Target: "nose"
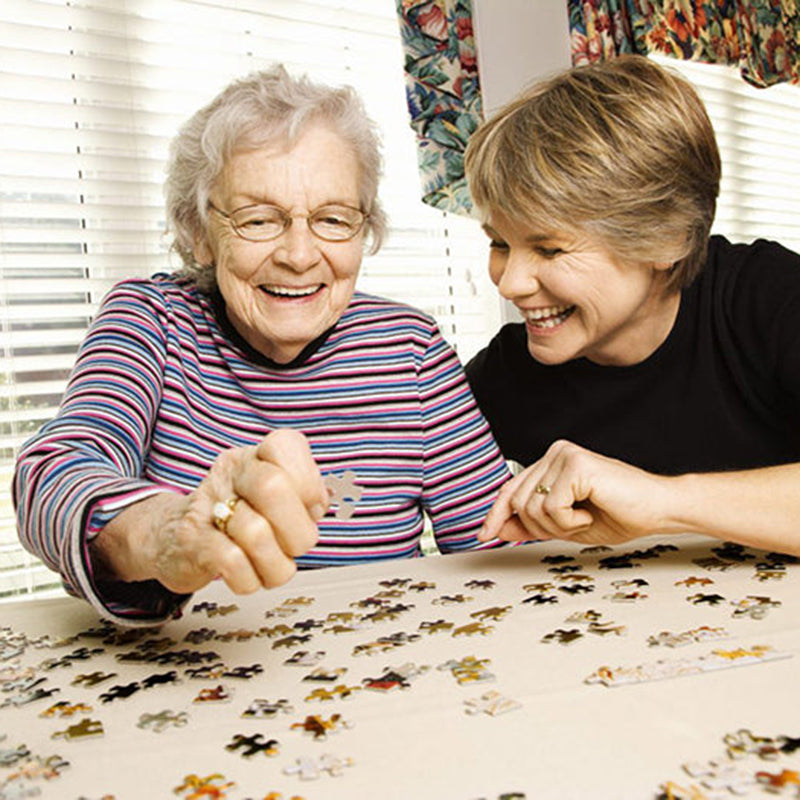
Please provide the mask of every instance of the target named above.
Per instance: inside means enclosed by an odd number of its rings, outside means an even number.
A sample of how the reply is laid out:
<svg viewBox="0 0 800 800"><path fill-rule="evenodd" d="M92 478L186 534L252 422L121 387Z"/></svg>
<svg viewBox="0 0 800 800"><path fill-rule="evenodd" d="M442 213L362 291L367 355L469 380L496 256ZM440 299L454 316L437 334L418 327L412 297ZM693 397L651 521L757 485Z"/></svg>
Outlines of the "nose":
<svg viewBox="0 0 800 800"><path fill-rule="evenodd" d="M317 239L310 230L307 219L303 217L294 217L290 226L279 238L273 257L276 262L284 265L295 271L300 272L307 270L320 260L320 252Z"/></svg>
<svg viewBox="0 0 800 800"><path fill-rule="evenodd" d="M539 274L538 269L534 259L528 258L512 249L508 253L495 277L495 283L501 295L512 302L519 299L536 293L540 289Z"/></svg>

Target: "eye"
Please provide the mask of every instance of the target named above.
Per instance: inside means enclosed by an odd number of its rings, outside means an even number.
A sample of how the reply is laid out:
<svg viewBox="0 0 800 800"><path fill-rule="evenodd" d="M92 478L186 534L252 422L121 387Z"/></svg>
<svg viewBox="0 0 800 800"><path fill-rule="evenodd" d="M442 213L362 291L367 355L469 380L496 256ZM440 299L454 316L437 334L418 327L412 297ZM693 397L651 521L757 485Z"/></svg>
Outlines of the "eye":
<svg viewBox="0 0 800 800"><path fill-rule="evenodd" d="M233 214L232 218L237 227L249 230L253 230L266 227L282 227L283 221L279 212L268 207L260 206L255 206L249 208L241 209Z"/></svg>
<svg viewBox="0 0 800 800"><path fill-rule="evenodd" d="M556 257L566 252L560 248L556 247L551 248L540 246L534 248L535 252L544 258L551 259Z"/></svg>
<svg viewBox="0 0 800 800"><path fill-rule="evenodd" d="M319 224L334 227L345 227L351 224L349 220L344 218L341 216L334 213L326 213L326 214L314 217L314 221Z"/></svg>
<svg viewBox="0 0 800 800"><path fill-rule="evenodd" d="M489 245L491 250L507 251L509 248L507 243L503 241L495 239L491 239Z"/></svg>

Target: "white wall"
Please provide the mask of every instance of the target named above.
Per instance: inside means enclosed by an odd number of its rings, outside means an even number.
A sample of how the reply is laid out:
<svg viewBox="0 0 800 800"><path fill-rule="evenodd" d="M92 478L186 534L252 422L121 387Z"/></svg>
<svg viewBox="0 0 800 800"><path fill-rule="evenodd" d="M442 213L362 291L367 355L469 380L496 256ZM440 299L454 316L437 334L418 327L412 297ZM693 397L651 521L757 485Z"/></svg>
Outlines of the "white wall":
<svg viewBox="0 0 800 800"><path fill-rule="evenodd" d="M564 0L472 0L473 20L484 113L487 118L530 84L553 73L571 66L570 44L567 5ZM515 307L498 296L502 322L517 321L520 317Z"/></svg>
<svg viewBox="0 0 800 800"><path fill-rule="evenodd" d="M474 29L484 110L487 116L511 99L530 83L571 65L567 3L563 0L472 0Z"/></svg>

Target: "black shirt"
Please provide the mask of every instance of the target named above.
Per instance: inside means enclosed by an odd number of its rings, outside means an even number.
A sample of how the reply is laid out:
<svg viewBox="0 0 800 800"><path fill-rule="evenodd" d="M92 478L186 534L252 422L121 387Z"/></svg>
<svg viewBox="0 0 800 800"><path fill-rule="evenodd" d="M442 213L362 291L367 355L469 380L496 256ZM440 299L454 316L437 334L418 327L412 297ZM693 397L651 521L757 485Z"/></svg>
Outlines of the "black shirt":
<svg viewBox="0 0 800 800"><path fill-rule="evenodd" d="M677 319L666 341L643 362L630 366L600 366L582 357L559 365L540 365L527 350L524 324L507 324L467 366L468 379L506 458L528 465L540 457L554 440L564 438L595 451L662 474L747 468L800 461L800 256L774 243L760 240L750 245L734 245L717 236L711 237L706 267L693 284L682 292Z"/></svg>

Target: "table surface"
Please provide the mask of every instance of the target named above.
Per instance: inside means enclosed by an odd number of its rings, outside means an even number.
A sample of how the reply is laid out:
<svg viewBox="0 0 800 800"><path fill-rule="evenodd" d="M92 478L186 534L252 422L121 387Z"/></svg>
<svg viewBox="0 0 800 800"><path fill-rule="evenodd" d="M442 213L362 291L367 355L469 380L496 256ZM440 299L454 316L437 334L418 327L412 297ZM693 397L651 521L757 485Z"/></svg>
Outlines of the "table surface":
<svg viewBox="0 0 800 800"><path fill-rule="evenodd" d="M755 565L771 563L764 552L722 549L718 541L691 536L668 539L649 538L602 553L567 543L546 543L461 555L388 562L300 573L287 587L238 598L217 582L193 597L183 617L131 640L96 635L101 623L89 605L71 598L0 605L0 674L3 680L0 704L0 797L24 796L20 786L40 788L42 798L244 798L494 800L515 791L529 798L655 798L668 780L686 789L695 784L705 797L735 796L683 771L685 763L715 761L753 783L756 772L800 771L800 748L768 761L752 753L732 762L724 738L743 729L783 744L800 729L799 651L800 566L790 563L766 573ZM647 672L716 661L730 662L730 667L615 686L586 682L600 667L647 667ZM40 763L55 754L70 764L51 779L14 777L25 761L11 755L23 744ZM24 704L10 677L28 667L48 696ZM460 683L447 664L473 656L493 679ZM492 691L516 707L503 713L468 713L468 702ZM274 755L228 748L239 734L277 740ZM345 721L320 740L295 726L313 715ZM290 770L301 761L319 765L323 753L341 768L310 779ZM287 701L290 710L271 717L242 716L257 701ZM141 727L142 714L184 713L182 726ZM366 684L391 669L406 676L408 686L380 690ZM322 654L314 667L285 663L299 652ZM115 675L92 687L75 679L98 671ZM653 643L660 633L682 634L680 647ZM559 630L578 632L567 645L547 638ZM126 698L100 698L130 684L138 690ZM759 648L777 659L760 662L742 656ZM261 670L249 678L220 673L253 666ZM759 783L739 790L747 796L770 796ZM227 701L198 701L221 685ZM81 721L103 734L76 737ZM177 681L160 685L156 677L172 672ZM722 638L703 640L698 631L710 629ZM337 678L332 682L306 679L313 674ZM337 685L353 689L347 698L334 691ZM284 640L285 635L311 636L307 641ZM206 666L205 680L188 672ZM312 699L327 688L334 699ZM20 644L21 654L9 658L12 645ZM785 788L795 798L798 785Z"/></svg>

